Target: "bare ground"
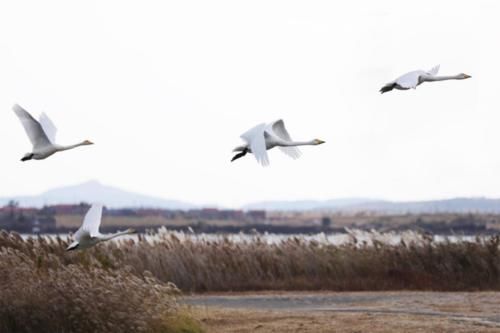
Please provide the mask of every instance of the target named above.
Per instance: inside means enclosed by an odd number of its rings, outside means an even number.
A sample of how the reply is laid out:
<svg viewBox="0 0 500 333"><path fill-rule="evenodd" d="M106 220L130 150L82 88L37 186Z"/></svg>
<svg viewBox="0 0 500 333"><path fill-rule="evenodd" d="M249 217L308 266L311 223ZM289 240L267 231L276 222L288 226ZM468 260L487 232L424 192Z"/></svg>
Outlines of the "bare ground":
<svg viewBox="0 0 500 333"><path fill-rule="evenodd" d="M372 332L376 333L405 332L500 332L500 293L494 292L460 293L425 292L359 292L327 293L278 293L199 295L186 297L185 302L193 307L194 314L205 326L208 332Z"/></svg>

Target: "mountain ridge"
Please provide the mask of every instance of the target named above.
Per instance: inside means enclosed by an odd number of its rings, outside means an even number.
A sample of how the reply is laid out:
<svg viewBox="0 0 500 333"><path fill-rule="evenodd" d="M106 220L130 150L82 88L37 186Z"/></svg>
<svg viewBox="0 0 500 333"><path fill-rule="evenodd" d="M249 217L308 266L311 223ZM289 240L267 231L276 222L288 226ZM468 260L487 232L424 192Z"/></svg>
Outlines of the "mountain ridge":
<svg viewBox="0 0 500 333"><path fill-rule="evenodd" d="M250 209L261 209L283 211L318 211L341 212L357 212L368 211L382 213L430 213L449 212L466 213L470 212L495 213L500 213L500 199L480 197L457 197L455 198L433 200L411 201L398 201L367 199L358 199L354 198L346 199L336 199L323 201L319 200L299 201L269 201L246 205L245 208Z"/></svg>
<svg viewBox="0 0 500 333"><path fill-rule="evenodd" d="M80 184L65 186L48 190L38 195L4 197L0 198L0 205L4 205L11 200L17 201L21 206L32 207L40 207L46 205L67 204L71 204L83 202L100 202L111 208L122 208L126 207L135 208L142 207L153 208L176 209L191 209L197 206L186 202L161 198L132 192L115 187L102 184L94 179Z"/></svg>
<svg viewBox="0 0 500 333"><path fill-rule="evenodd" d="M353 197L327 200L264 201L251 203L233 209L279 211L290 211L356 212L367 211L392 214L400 213L462 212L460 213L475 212L500 213L500 199L481 197L459 197L447 199L415 201L395 201L366 198L357 198ZM198 205L186 202L141 194L125 190L112 186L105 185L95 180L91 180L80 184L60 187L48 190L38 195L0 197L0 205L5 205L12 200L17 201L22 207L41 207L45 205L66 204L74 204L82 202L100 202L111 208L156 208L176 210L185 210L206 207L217 207L217 205Z"/></svg>

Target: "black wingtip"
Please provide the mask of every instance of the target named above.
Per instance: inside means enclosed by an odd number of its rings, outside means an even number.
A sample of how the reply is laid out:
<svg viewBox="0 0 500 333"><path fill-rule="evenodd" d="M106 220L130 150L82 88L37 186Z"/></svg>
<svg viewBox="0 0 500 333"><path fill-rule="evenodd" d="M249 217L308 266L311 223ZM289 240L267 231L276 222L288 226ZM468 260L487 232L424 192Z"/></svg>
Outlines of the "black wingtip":
<svg viewBox="0 0 500 333"><path fill-rule="evenodd" d="M382 94L390 91L394 89L396 85L395 83L392 84L388 84L382 87L382 88L378 91Z"/></svg>
<svg viewBox="0 0 500 333"><path fill-rule="evenodd" d="M22 162L27 161L33 159L34 155L35 154L31 154L26 156L23 157L23 159L22 157L20 161L24 161Z"/></svg>
<svg viewBox="0 0 500 333"><path fill-rule="evenodd" d="M388 87L383 87L378 91L382 94L383 94L387 92L393 90L391 89L386 88Z"/></svg>
<svg viewBox="0 0 500 333"><path fill-rule="evenodd" d="M240 158L246 155L247 151L248 150L243 150L243 151L235 155L231 160L231 162L235 161L235 160Z"/></svg>

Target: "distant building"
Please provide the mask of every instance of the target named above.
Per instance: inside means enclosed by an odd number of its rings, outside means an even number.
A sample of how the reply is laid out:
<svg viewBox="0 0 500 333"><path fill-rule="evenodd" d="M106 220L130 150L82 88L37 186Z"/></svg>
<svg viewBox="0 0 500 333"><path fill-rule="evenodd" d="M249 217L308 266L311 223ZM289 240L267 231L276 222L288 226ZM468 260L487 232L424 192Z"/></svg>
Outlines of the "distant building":
<svg viewBox="0 0 500 333"><path fill-rule="evenodd" d="M31 208L10 207L10 209L4 209L5 207L0 208L0 229L16 231L22 233L48 233L56 231L56 222L54 216L45 214L43 211Z"/></svg>
<svg viewBox="0 0 500 333"><path fill-rule="evenodd" d="M61 204L49 206L47 208L53 211L54 214L59 215L82 215L86 213L90 207L90 205L85 203L82 203L78 204Z"/></svg>
<svg viewBox="0 0 500 333"><path fill-rule="evenodd" d="M266 220L266 211L264 210L251 210L246 213L246 216L250 219L254 221L262 221Z"/></svg>
<svg viewBox="0 0 500 333"><path fill-rule="evenodd" d="M204 208L202 209L193 209L185 212L183 216L188 219L207 220L225 220L244 221L247 215L241 210L236 210L226 209L220 210L216 208Z"/></svg>

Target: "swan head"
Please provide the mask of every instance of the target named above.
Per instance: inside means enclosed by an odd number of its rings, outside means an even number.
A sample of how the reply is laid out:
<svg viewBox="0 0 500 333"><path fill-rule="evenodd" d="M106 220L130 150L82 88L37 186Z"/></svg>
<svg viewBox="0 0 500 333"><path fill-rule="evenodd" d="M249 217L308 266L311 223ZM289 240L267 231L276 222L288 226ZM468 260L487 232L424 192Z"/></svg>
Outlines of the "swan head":
<svg viewBox="0 0 500 333"><path fill-rule="evenodd" d="M471 78L471 76L467 74L463 73L462 73L458 75L458 78L461 79L466 79Z"/></svg>
<svg viewBox="0 0 500 333"><path fill-rule="evenodd" d="M72 242L66 249L66 251L70 251L75 250L79 247L79 243L76 241Z"/></svg>
<svg viewBox="0 0 500 333"><path fill-rule="evenodd" d="M314 139L313 142L314 145L319 145L325 143L325 141L318 139Z"/></svg>
<svg viewBox="0 0 500 333"><path fill-rule="evenodd" d="M89 140L86 140L82 142L82 145L93 145L94 143Z"/></svg>
<svg viewBox="0 0 500 333"><path fill-rule="evenodd" d="M134 234L138 232L134 229L132 228L131 228L130 228L125 231L125 232L129 234Z"/></svg>

